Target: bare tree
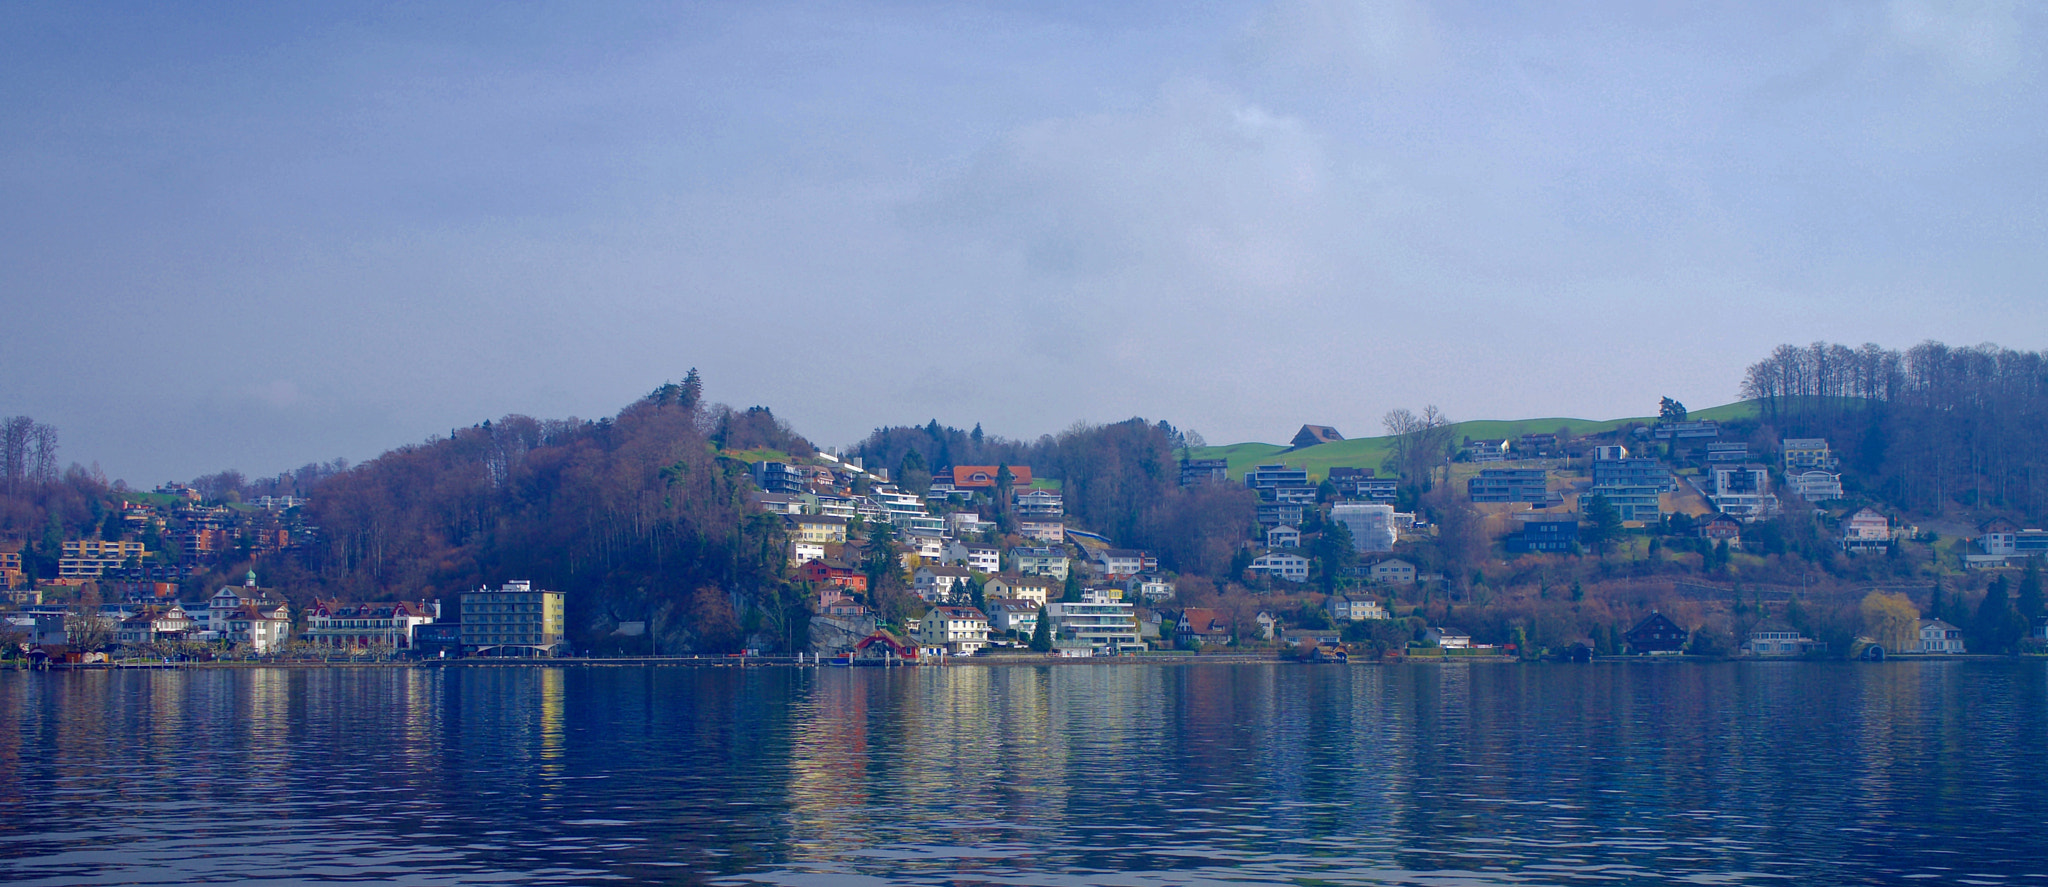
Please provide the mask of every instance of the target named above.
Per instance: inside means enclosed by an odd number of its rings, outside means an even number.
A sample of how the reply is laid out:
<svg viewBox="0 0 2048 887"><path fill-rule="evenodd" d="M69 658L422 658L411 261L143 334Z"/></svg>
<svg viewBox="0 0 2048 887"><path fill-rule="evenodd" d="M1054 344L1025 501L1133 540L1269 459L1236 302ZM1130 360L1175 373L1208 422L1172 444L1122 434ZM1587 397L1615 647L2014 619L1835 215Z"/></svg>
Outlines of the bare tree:
<svg viewBox="0 0 2048 887"><path fill-rule="evenodd" d="M1428 405L1420 416L1405 408L1392 409L1383 418L1384 427L1392 439L1390 461L1394 469L1409 485L1421 488L1429 485L1434 467L1448 457L1453 434L1451 423L1435 405Z"/></svg>

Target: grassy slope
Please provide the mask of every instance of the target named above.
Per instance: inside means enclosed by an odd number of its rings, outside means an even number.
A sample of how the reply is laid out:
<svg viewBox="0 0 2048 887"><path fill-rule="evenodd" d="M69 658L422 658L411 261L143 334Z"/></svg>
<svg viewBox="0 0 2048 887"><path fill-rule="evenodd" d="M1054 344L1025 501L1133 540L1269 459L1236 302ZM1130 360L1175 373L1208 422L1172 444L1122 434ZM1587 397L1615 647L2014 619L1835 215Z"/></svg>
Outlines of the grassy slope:
<svg viewBox="0 0 2048 887"><path fill-rule="evenodd" d="M1283 444L1243 443L1194 449L1191 457L1228 459L1230 476L1237 479L1250 466L1275 462L1308 469L1312 478L1324 477L1332 466L1379 468L1389 453L1389 437L1359 438L1319 445L1290 452ZM1575 436L1610 432L1632 423L1650 424L1654 418L1641 417L1600 421L1566 418L1548 418L1517 420L1475 420L1453 424L1457 438L1493 439L1551 432L1567 426ZM1759 412L1756 403L1747 401L1691 412L1687 419L1698 420L1731 421L1757 418Z"/></svg>

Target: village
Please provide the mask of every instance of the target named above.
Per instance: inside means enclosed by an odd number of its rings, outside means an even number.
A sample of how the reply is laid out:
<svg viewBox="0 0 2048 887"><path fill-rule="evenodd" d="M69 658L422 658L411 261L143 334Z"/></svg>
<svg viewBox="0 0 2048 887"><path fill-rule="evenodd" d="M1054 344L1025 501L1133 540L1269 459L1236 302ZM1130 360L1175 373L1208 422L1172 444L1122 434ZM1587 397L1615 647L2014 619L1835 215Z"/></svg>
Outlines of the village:
<svg viewBox="0 0 2048 887"><path fill-rule="evenodd" d="M1703 632L1698 608L1644 609L1603 635L1536 638L1517 626L1484 638L1457 621L1484 614L1469 585L1459 607L1447 590L1460 579L1431 566L1448 528L1418 518L1411 485L1366 466L1314 465L1322 448L1345 443L1335 428L1305 424L1283 452L1219 457L1184 449L1177 464L1180 487L1239 487L1257 499L1230 577L1247 594L1217 595L1214 583L1164 570L1157 555L1071 524L1059 480L1035 476L1031 465L943 465L908 490L855 455L755 453L731 460L745 472L748 508L781 522L790 581L807 591L809 643L798 656L906 663L1232 654L1325 660L1363 658L1591 658L1596 655L1785 657L1958 655L1970 652L1957 603L1944 614L1939 578L1925 615L1910 595L1874 589L1863 602L1860 630L1831 644L1790 623L1800 604L1744 606L1737 584L1734 637ZM595 638L574 639L564 595L518 579L462 591L454 600L329 601L259 584L257 571L190 597L196 569L227 554L256 563L318 537L297 496L210 503L185 484L168 484L108 511L98 538L65 539L53 575L29 576L19 542L0 543L9 655L31 663L444 660L463 657L662 656L659 624L617 619ZM1834 523L1832 545L1843 557L1897 557L1901 546L1937 541L1864 503L1846 507L1841 461L1824 438L1755 439L1683 417L1580 438L1560 431L1459 441L1427 475L1459 496L1490 559L1502 565L1566 563L1625 549L1639 571L1647 558L1690 558L1708 571L1741 557L1750 529L1792 510ZM2020 572L2025 648L2048 642L2048 619L2039 614L2038 559L2048 552L2048 532L1994 519L1948 547L1948 566L1963 572ZM910 599L879 607L883 584L908 591Z"/></svg>

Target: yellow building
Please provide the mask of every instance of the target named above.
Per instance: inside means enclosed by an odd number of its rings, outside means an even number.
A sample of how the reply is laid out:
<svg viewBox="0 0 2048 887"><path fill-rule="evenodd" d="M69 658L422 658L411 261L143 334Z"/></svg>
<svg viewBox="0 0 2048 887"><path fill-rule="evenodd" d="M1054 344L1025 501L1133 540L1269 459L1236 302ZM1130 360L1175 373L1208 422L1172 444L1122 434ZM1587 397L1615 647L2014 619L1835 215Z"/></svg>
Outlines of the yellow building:
<svg viewBox="0 0 2048 887"><path fill-rule="evenodd" d="M791 515L786 517L798 541L821 544L826 543L845 543L847 539L847 521L843 518L825 515Z"/></svg>
<svg viewBox="0 0 2048 887"><path fill-rule="evenodd" d="M150 556L143 543L137 541L84 539L86 540L65 540L59 562L59 580L79 580L100 577L107 569L118 569L130 558L140 561Z"/></svg>
<svg viewBox="0 0 2048 887"><path fill-rule="evenodd" d="M481 588L461 595L460 633L463 647L471 652L503 654L509 647L540 655L552 654L565 639L564 593L556 591L534 590L529 581L509 581L497 589Z"/></svg>

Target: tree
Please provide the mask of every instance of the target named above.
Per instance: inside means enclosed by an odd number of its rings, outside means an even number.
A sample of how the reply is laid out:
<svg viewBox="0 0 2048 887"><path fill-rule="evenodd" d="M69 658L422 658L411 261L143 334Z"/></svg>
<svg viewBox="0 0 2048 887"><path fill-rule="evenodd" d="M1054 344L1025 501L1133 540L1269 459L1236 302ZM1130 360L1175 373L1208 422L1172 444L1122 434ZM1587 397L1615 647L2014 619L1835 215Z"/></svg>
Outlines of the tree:
<svg viewBox="0 0 2048 887"><path fill-rule="evenodd" d="M2027 627L2026 620L2012 609L2005 577L2001 576L1992 581L1980 606L1973 624L1975 644L1980 652L2009 653L2024 635Z"/></svg>
<svg viewBox="0 0 2048 887"><path fill-rule="evenodd" d="M919 451L913 448L907 451L899 465L896 480L899 487L905 491L921 495L931 486L932 476L925 459Z"/></svg>
<svg viewBox="0 0 2048 887"><path fill-rule="evenodd" d="M1320 584L1324 594L1331 594L1335 592L1345 571L1357 561L1357 555L1350 530L1343 521L1332 520L1324 523L1323 528L1312 548L1312 553L1318 563Z"/></svg>
<svg viewBox="0 0 2048 887"><path fill-rule="evenodd" d="M112 641L114 630L113 620L101 610L102 600L97 583L89 583L81 586L65 619L66 645L74 650L88 652L98 651Z"/></svg>
<svg viewBox="0 0 2048 887"><path fill-rule="evenodd" d="M1083 585L1079 576L1078 570L1070 569L1065 579L1063 592L1061 600L1066 603L1077 603L1082 601L1083 593Z"/></svg>
<svg viewBox="0 0 2048 887"><path fill-rule="evenodd" d="M2016 608L2018 615L2029 622L2042 616L2044 607L2041 572L2038 559L2029 557L2019 587L2016 603Z"/></svg>
<svg viewBox="0 0 2048 887"><path fill-rule="evenodd" d="M1030 649L1037 652L1048 652L1052 650L1053 644L1053 635L1050 617L1045 606L1041 605L1029 644Z"/></svg>
<svg viewBox="0 0 2048 887"><path fill-rule="evenodd" d="M1687 416L1687 410L1682 403L1669 397L1664 397L1660 399L1659 416L1660 421L1683 422Z"/></svg>
<svg viewBox="0 0 2048 887"><path fill-rule="evenodd" d="M1584 510L1590 525L1584 535L1584 541L1592 545L1597 553L1604 556L1610 546L1620 535L1622 524L1618 510L1603 494L1594 494L1586 503Z"/></svg>
<svg viewBox="0 0 2048 887"><path fill-rule="evenodd" d="M1864 631L1889 652L1903 652L1915 648L1919 621L1919 612L1905 595L1873 591L1863 598L1860 605Z"/></svg>
<svg viewBox="0 0 2048 887"><path fill-rule="evenodd" d="M1430 487L1435 467L1449 456L1453 432L1450 422L1435 405L1429 405L1420 416L1405 408L1390 410L1383 418L1383 425L1391 438L1388 462L1401 477L1405 486L1425 491Z"/></svg>

